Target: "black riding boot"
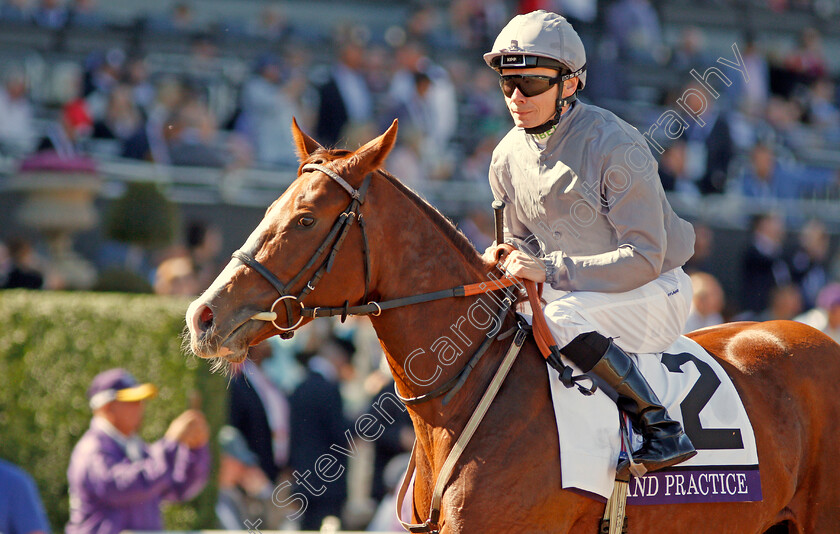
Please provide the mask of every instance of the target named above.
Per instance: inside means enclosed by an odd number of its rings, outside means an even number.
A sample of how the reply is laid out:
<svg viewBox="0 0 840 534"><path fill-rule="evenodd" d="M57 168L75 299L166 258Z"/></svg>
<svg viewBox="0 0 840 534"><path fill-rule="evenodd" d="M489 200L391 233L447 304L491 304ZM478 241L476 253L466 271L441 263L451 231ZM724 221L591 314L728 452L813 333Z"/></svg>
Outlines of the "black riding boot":
<svg viewBox="0 0 840 534"><path fill-rule="evenodd" d="M633 424L643 435L643 445L633 456L634 462L643 464L649 472L673 465L693 457L696 452L680 423L670 418L665 408L630 357L609 339L596 332L580 335L562 351L581 354L584 366L580 365L573 356L568 356L587 373L596 376L598 384L612 390L606 392L614 397L619 408L628 414ZM629 467L629 461L625 460L618 466L619 473ZM595 356L600 353L600 357L594 365L585 363L593 361ZM591 367L590 371L586 371L584 367Z"/></svg>

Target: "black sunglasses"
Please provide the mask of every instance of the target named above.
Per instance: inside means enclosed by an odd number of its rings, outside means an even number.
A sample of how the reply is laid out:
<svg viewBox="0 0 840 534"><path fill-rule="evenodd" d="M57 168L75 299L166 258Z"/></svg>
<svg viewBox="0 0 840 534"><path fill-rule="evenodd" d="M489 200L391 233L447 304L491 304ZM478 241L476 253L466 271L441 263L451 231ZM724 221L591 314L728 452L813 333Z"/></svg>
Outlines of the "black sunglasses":
<svg viewBox="0 0 840 534"><path fill-rule="evenodd" d="M517 87L525 97L531 97L539 95L547 91L554 85L561 81L561 76L550 77L550 76L531 74L514 74L512 75L501 75L499 81L501 89L506 97L511 97Z"/></svg>

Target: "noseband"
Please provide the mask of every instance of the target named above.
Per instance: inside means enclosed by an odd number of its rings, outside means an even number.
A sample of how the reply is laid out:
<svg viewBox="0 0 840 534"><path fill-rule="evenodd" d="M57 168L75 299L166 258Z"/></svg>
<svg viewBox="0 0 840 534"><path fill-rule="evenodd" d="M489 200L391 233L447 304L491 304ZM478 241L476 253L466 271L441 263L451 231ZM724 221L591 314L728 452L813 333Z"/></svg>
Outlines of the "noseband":
<svg viewBox="0 0 840 534"><path fill-rule="evenodd" d="M351 202L339 216L325 239L304 267L289 282L285 284L250 254L242 250L235 251L231 256L253 269L262 276L276 289L280 296L274 302L269 311L256 314L253 319L269 321L287 337L291 337L291 331L298 327L305 317L316 317L318 308L305 308L302 301L313 290L324 274L330 272L336 256L354 220L358 219L362 231L365 266L365 290L363 302L367 300L370 282L370 264L368 242L362 216L359 209L364 200L371 181L371 173L366 176L360 188L356 189L334 171L322 165L311 163L303 166L301 171L320 171L340 185L351 197ZM331 244L331 248L327 256L297 296L290 294L291 288L297 284L304 274L315 265ZM287 326L280 326L277 321L277 314L274 308L281 302L285 303ZM300 308L300 318L293 323L293 302ZM349 302L345 301L342 321L346 318Z"/></svg>

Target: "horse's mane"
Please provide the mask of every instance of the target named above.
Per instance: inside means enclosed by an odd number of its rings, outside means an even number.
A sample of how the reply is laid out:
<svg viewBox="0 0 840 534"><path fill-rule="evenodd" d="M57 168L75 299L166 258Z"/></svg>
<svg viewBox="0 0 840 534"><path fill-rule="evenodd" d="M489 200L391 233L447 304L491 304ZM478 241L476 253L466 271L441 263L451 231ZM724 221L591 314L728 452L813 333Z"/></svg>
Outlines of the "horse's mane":
<svg viewBox="0 0 840 534"><path fill-rule="evenodd" d="M390 182L393 186L410 200L429 218L450 241L461 254L477 269L482 273L486 272L486 267L475 247L465 235L444 215L435 207L429 203L418 194L393 175L383 169L377 171Z"/></svg>
<svg viewBox="0 0 840 534"><path fill-rule="evenodd" d="M477 250L467 237L444 215L436 208L429 203L413 190L404 184L396 177L382 168L377 171L424 213L472 266L482 273L486 273L486 267ZM322 147L311 153L309 157L301 163L298 173L306 163L338 160L353 153L342 149L327 149Z"/></svg>

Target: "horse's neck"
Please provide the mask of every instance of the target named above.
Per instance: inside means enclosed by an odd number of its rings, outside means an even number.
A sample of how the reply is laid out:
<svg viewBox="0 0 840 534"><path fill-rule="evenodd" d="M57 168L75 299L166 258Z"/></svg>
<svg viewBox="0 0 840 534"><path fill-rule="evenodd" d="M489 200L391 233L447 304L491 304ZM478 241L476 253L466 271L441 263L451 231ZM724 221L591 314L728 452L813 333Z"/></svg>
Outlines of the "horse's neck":
<svg viewBox="0 0 840 534"><path fill-rule="evenodd" d="M485 294L477 297L450 298L393 309L372 320L386 353L399 390L405 396L415 396L428 392L441 385L460 371L476 351L492 329L500 305L498 296ZM405 198L388 199L400 215L400 224L409 231L396 232L394 239L382 252L387 260L382 262L377 291L382 300L446 289L486 280L488 276L448 238L442 234L440 226ZM432 427L443 426L456 430L465 420L478 398L471 390L488 383L486 360L498 362L492 355L500 349L493 345L452 401L443 409L440 397L412 407L416 419Z"/></svg>
<svg viewBox="0 0 840 534"><path fill-rule="evenodd" d="M416 396L438 387L462 370L486 337L487 329L478 329L470 324L469 309L479 300L461 298L412 306L374 321L376 329L387 355L398 389L403 396ZM500 343L493 343L450 402L444 406L440 396L409 407L415 433L417 470L416 495L430 496L434 483L451 450L461 434L500 362L500 354L508 345ZM479 305L495 314L500 306L485 295ZM448 366L448 358L456 350L461 352ZM421 509L426 511L429 503L422 499ZM427 385L427 381L434 376L438 377ZM411 368L405 368L409 358Z"/></svg>
<svg viewBox="0 0 840 534"><path fill-rule="evenodd" d="M417 396L435 389L460 372L492 330L492 321L501 306L498 295L485 294L480 296L451 298L392 309L371 320L385 351L399 391L404 396ZM487 279L487 272L472 260L425 214L405 198L390 198L387 203L399 217L392 216L390 223L398 219L402 231L390 232L391 242L375 242L373 258L377 258L376 292L381 301L475 283ZM459 390L447 405L443 406L441 396L409 407L417 440L415 457L417 461L415 496L423 496L416 504L425 512L428 508L432 487L451 449L463 430L498 366L508 343L492 344ZM512 326L513 320L509 315L503 328ZM386 228L388 221L379 220L376 226Z"/></svg>

